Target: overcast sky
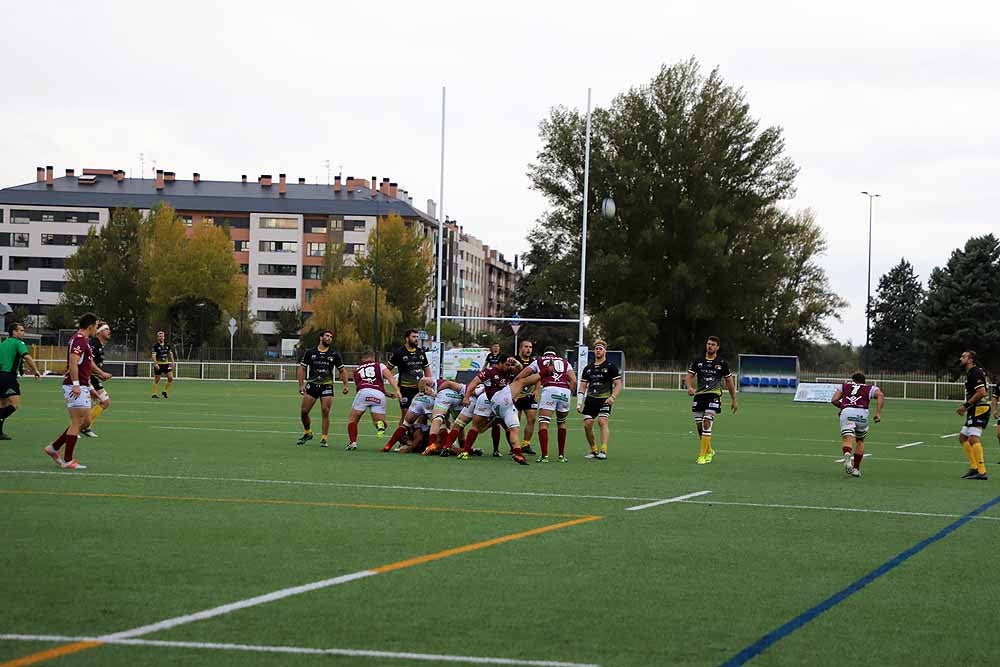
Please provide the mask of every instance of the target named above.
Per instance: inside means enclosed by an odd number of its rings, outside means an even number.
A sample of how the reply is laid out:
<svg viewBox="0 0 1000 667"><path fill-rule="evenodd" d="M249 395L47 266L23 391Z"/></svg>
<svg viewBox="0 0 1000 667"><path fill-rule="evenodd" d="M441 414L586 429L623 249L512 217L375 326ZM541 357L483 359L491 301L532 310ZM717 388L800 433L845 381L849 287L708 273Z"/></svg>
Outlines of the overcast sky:
<svg viewBox="0 0 1000 667"><path fill-rule="evenodd" d="M725 80L744 89L754 114L764 124L784 127L788 153L801 168L797 195L788 208L813 208L830 244L823 262L834 289L852 303L833 330L840 339L864 342L868 205L860 190L882 193L874 208L872 283L903 256L912 261L922 281L970 236L1000 231L996 216L1000 151L998 131L1000 52L997 39L1000 11L991 3L954 2L927 6L910 2L648 2L642 3L520 2L298 2L50 2L37 0L0 6L4 35L0 42L0 188L34 180L34 166L123 168L137 176L142 152L148 176L153 164L187 178L196 170L206 179L233 180L269 172L327 182L327 159L334 174L388 177L410 191L419 207L439 196L441 87L448 86L444 210L472 233L509 255L525 251L527 231L546 206L524 175L538 148L537 124L556 104L585 108L587 87L593 87L595 105L605 105L618 93L648 81L662 65L695 56L706 70L718 65Z"/></svg>

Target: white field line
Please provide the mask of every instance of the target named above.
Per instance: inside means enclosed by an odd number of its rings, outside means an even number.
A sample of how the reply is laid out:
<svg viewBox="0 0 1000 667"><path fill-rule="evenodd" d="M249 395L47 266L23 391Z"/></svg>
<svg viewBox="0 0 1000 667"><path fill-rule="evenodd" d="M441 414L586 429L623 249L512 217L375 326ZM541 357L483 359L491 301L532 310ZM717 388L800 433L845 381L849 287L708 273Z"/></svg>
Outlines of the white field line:
<svg viewBox="0 0 1000 667"><path fill-rule="evenodd" d="M100 478L147 479L182 481L201 481L313 487L325 487L395 491L409 491L506 496L519 496L620 501L659 501L659 498L533 492L391 485L356 484L329 482L317 482L293 480L278 480L197 476L174 476L114 473L101 473L71 474L55 471L25 470L0 470L0 474L19 475L55 475L63 479L83 480ZM762 503L735 501L696 500L689 499L675 501L680 503L707 504L782 509L839 511L925 517L958 518L963 515L955 514L918 512L879 509L835 507L773 503ZM1000 521L1000 517L978 515L975 519ZM954 460L941 463L953 464Z"/></svg>
<svg viewBox="0 0 1000 667"><path fill-rule="evenodd" d="M896 446L896 449L903 449L919 445L924 444L924 441L918 441L910 443L909 443Z"/></svg>
<svg viewBox="0 0 1000 667"><path fill-rule="evenodd" d="M954 434L948 434L940 436L939 435L940 439L945 439L949 438L956 437L961 434L957 433L952 433Z"/></svg>
<svg viewBox="0 0 1000 667"><path fill-rule="evenodd" d="M681 501L700 496L712 493L710 490L703 490L703 491L691 493L666 499L626 508L626 511L638 511L652 507Z"/></svg>
<svg viewBox="0 0 1000 667"><path fill-rule="evenodd" d="M128 639L172 628L178 626L223 615L233 612L312 591L339 585L378 574L375 570L364 570L298 586L287 588L194 613L180 616L124 631L111 634L99 640L116 639Z"/></svg>
<svg viewBox="0 0 1000 667"><path fill-rule="evenodd" d="M906 516L944 518L961 518L964 514L935 513L862 508L836 507L789 504L741 502L737 501L682 500L681 503L763 508L844 512L879 514ZM1000 521L1000 516L976 515L973 520Z"/></svg>
<svg viewBox="0 0 1000 667"><path fill-rule="evenodd" d="M845 461L845 457L841 456L840 458L834 460L834 462L840 463L844 463ZM871 454L869 453L865 453L862 458L866 458L871 456ZM853 455L849 458L853 459Z"/></svg>
<svg viewBox="0 0 1000 667"><path fill-rule="evenodd" d="M393 652L363 649L320 648L219 643L132 639L118 639L110 637L78 637L53 635L0 634L0 640L42 642L70 642L93 641L116 645L216 650L261 653L320 655L328 655L457 663L522 666L529 667L600 667L594 664L557 661L513 659L509 658L416 653L412 652Z"/></svg>

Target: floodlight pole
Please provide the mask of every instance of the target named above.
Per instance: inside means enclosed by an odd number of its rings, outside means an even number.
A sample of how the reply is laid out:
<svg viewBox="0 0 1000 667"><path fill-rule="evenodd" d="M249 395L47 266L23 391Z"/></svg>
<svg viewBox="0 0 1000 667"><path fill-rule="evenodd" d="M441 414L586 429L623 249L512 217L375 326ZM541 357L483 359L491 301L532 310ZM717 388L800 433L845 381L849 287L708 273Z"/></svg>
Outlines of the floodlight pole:
<svg viewBox="0 0 1000 667"><path fill-rule="evenodd" d="M868 247L867 282L866 319L866 334L863 365L865 372L869 372L870 356L870 320L871 296L871 266L872 244L872 219L873 199L881 195L865 191L860 192L869 198L869 214Z"/></svg>
<svg viewBox="0 0 1000 667"><path fill-rule="evenodd" d="M584 342L584 316L586 261L588 204L589 184L590 143L591 135L591 95L592 89L588 87L585 145L585 154L583 196L581 243L580 293L579 306L578 346L582 346Z"/></svg>

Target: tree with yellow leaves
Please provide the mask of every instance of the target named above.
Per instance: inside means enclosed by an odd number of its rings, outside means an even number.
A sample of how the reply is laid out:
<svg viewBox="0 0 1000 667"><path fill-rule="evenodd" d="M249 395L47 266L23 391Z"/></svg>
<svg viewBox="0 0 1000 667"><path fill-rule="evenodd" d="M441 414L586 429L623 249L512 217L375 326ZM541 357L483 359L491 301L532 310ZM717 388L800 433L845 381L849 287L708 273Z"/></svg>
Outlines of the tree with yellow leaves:
<svg viewBox="0 0 1000 667"><path fill-rule="evenodd" d="M343 281L327 284L313 299L313 313L306 325L306 333L330 329L334 334L334 346L341 351L356 351L373 348L373 339L375 289L365 280L347 279ZM399 310L388 302L385 290L378 289L379 329L377 348L381 349L385 341L392 340L395 328L402 319Z"/></svg>

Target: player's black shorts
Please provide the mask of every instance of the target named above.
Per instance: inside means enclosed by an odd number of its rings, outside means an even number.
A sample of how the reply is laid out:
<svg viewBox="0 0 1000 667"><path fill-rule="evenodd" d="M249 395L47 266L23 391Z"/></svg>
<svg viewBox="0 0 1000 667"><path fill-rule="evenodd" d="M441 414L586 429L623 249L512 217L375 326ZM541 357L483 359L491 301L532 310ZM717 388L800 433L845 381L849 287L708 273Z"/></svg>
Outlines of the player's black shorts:
<svg viewBox="0 0 1000 667"><path fill-rule="evenodd" d="M154 375L161 375L166 374L172 372L172 365L168 363L158 363L154 371Z"/></svg>
<svg viewBox="0 0 1000 667"><path fill-rule="evenodd" d="M104 387L104 385L100 378L95 374L91 376L90 384L93 388L95 392L100 392Z"/></svg>
<svg viewBox="0 0 1000 667"><path fill-rule="evenodd" d="M419 388L415 386L414 387L400 386L399 404L403 412L407 411L413 399L419 392Z"/></svg>
<svg viewBox="0 0 1000 667"><path fill-rule="evenodd" d="M721 396L717 394L705 393L707 394L696 394L692 402L692 412L702 412L711 411L717 414L721 411Z"/></svg>
<svg viewBox="0 0 1000 667"><path fill-rule="evenodd" d="M967 409L965 426L975 428L983 428L987 427L990 419L991 409L989 405L980 404Z"/></svg>
<svg viewBox="0 0 1000 667"><path fill-rule="evenodd" d="M14 396L18 396L21 394L17 375L14 373L0 372L0 398L8 398Z"/></svg>
<svg viewBox="0 0 1000 667"><path fill-rule="evenodd" d="M310 383L306 383L305 388L305 394L315 399L319 399L323 397L334 397L334 384Z"/></svg>
<svg viewBox="0 0 1000 667"><path fill-rule="evenodd" d="M606 398L586 396L582 413L585 418L595 419L600 416L609 418L612 410L612 406L605 403Z"/></svg>
<svg viewBox="0 0 1000 667"><path fill-rule="evenodd" d="M538 410L538 404L536 403L534 394L519 397L515 402L515 408L520 412L528 410Z"/></svg>

